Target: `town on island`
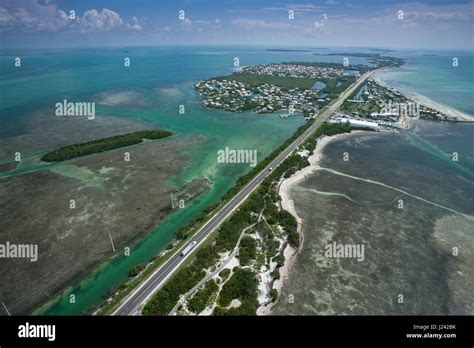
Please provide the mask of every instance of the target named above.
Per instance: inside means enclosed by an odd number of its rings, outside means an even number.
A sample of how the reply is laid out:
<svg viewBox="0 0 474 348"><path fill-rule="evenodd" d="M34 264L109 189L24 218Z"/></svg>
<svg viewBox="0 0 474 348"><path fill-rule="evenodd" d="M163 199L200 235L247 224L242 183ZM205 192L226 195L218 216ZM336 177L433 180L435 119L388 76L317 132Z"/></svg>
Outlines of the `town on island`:
<svg viewBox="0 0 474 348"><path fill-rule="evenodd" d="M303 239L296 218L285 208L280 187L283 181L309 165L319 138L360 130L396 132L403 128L410 128L412 118L445 121L463 121L463 119L417 103L396 89L385 86L374 78L372 73L377 70L398 67L404 64L403 59L374 54L367 57L369 65L348 65L346 60L340 63L302 62L287 62L247 66L236 69L231 75L214 77L195 83L194 88L202 98L202 106L211 109L221 109L230 113L254 112L262 118L267 114L278 114L282 122L289 117L302 117L306 123L291 137L267 158L257 161L257 153L245 153L251 168L220 201L209 207L190 223L180 228L173 242L162 252L147 263L137 265L129 272L129 278L121 286L112 288L98 307L89 310L90 314L113 314L139 285L177 250L186 245L181 258L193 253L193 262L178 269L174 274L140 309L143 315L172 314L268 314L279 297L283 276L287 273L288 261L300 248ZM198 243L190 240L205 220L233 197L277 156L313 126L315 127L302 143L267 176L238 209L217 228L217 236L212 244L194 249ZM54 149L42 155L41 160L45 162L59 162L118 148L138 145L145 141L155 141L173 135L168 130L149 130L120 135ZM235 163L240 155L227 148L218 154L217 162Z"/></svg>

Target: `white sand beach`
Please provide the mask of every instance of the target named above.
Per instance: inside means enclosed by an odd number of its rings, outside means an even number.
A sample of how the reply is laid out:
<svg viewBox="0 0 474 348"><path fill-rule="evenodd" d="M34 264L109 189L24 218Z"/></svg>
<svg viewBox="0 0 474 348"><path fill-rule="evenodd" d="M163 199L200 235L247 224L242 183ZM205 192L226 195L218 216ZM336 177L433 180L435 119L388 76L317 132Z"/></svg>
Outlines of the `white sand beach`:
<svg viewBox="0 0 474 348"><path fill-rule="evenodd" d="M457 121L474 122L474 116L434 101L426 96L416 93L397 88L394 88L402 94L407 98L410 99L420 105L431 108L445 114L451 118ZM374 74L372 79L381 85L385 87L392 88L383 78L381 74Z"/></svg>
<svg viewBox="0 0 474 348"><path fill-rule="evenodd" d="M283 286L288 277L298 252L304 246L304 236L301 228L302 224L302 220L298 215L294 207L294 202L291 198L290 192L292 187L319 168L325 146L336 139L344 139L354 134L365 131L352 131L351 133L347 133L330 136L322 136L318 141L312 155L308 157L310 165L298 171L289 178L285 179L280 185L279 192L282 208L292 214L298 222L298 226L297 230L300 235L300 240L301 240L299 249L293 247L288 244L284 250L285 264L279 269L280 273L280 279L275 281L273 288L280 294ZM270 314L274 304L259 309L258 315L265 315Z"/></svg>

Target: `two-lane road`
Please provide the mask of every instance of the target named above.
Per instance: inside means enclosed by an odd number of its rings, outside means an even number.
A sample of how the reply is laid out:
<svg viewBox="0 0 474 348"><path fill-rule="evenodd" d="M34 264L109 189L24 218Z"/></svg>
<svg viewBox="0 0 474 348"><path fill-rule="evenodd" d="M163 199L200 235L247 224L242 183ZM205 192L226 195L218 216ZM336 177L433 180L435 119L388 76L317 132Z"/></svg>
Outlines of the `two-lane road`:
<svg viewBox="0 0 474 348"><path fill-rule="evenodd" d="M184 256L181 256L181 251L194 241L197 241L195 248L229 216L259 185L270 173L270 168L275 168L279 165L299 146L324 122L339 108L342 104L374 71L370 71L362 76L347 89L334 101L323 110L312 125L282 152L227 203L200 228L192 238L169 259L153 273L136 289L127 297L113 314L116 315L135 315L139 312L139 308L149 300L153 294L178 267L192 252L190 252Z"/></svg>

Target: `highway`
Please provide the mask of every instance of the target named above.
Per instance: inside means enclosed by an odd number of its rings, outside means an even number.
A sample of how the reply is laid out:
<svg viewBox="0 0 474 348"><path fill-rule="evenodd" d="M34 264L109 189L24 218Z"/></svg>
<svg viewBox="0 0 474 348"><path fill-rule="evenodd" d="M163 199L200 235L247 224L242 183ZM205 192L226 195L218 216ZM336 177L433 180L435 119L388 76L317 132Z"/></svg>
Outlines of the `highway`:
<svg viewBox="0 0 474 348"><path fill-rule="evenodd" d="M257 175L200 228L190 240L184 245L169 259L153 273L122 302L113 315L135 315L139 314L139 308L146 303L164 282L192 252L181 257L181 251L194 241L198 241L195 249L247 198L270 173L270 168L276 168L324 122L328 119L357 88L362 83L375 72L370 70L362 76L350 86L335 100L324 109L310 127L294 141Z"/></svg>

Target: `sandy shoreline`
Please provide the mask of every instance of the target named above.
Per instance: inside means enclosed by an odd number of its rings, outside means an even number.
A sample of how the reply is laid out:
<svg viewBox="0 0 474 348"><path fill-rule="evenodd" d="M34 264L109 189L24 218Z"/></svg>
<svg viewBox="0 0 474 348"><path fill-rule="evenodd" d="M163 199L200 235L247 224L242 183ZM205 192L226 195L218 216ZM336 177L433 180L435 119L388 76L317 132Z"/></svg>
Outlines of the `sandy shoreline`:
<svg viewBox="0 0 474 348"><path fill-rule="evenodd" d="M283 209L289 211L297 220L299 224L302 220L298 216L294 208L294 201L291 199L290 194L291 187L299 182L319 168L319 164L323 156L323 151L326 145L336 139L344 139L359 133L365 133L365 131L357 130L350 133L339 134L332 136L324 136L318 139L317 143L312 155L308 157L310 165L298 171L289 178L284 180L280 185L279 194L281 198L281 202Z"/></svg>
<svg viewBox="0 0 474 348"><path fill-rule="evenodd" d="M417 93L404 90L390 86L380 75L374 74L372 78L378 83L384 87L393 88L397 90L407 98L410 99L418 104L438 111L445 114L450 117L456 119L456 121L465 122L474 122L474 116L458 110L448 106L432 100L426 96Z"/></svg>
<svg viewBox="0 0 474 348"><path fill-rule="evenodd" d="M284 250L285 262L283 266L279 269L280 273L280 278L274 284L273 288L277 290L279 294L281 294L281 290L285 282L288 278L291 268L294 263L299 250L304 246L304 236L302 232L302 224L303 220L298 215L294 207L294 202L291 198L290 192L293 185L295 185L303 180L319 168L325 146L336 139L344 139L349 137L354 134L360 133L364 133L364 131L353 131L350 133L345 133L332 136L324 136L318 139L317 143L312 155L308 157L310 165L298 171L289 178L285 179L280 185L279 190L279 194L281 198L281 204L283 209L291 213L297 221L298 225L297 230L300 235L301 241L299 249L292 247L288 244ZM271 314L276 302L271 308L266 308L258 314Z"/></svg>

